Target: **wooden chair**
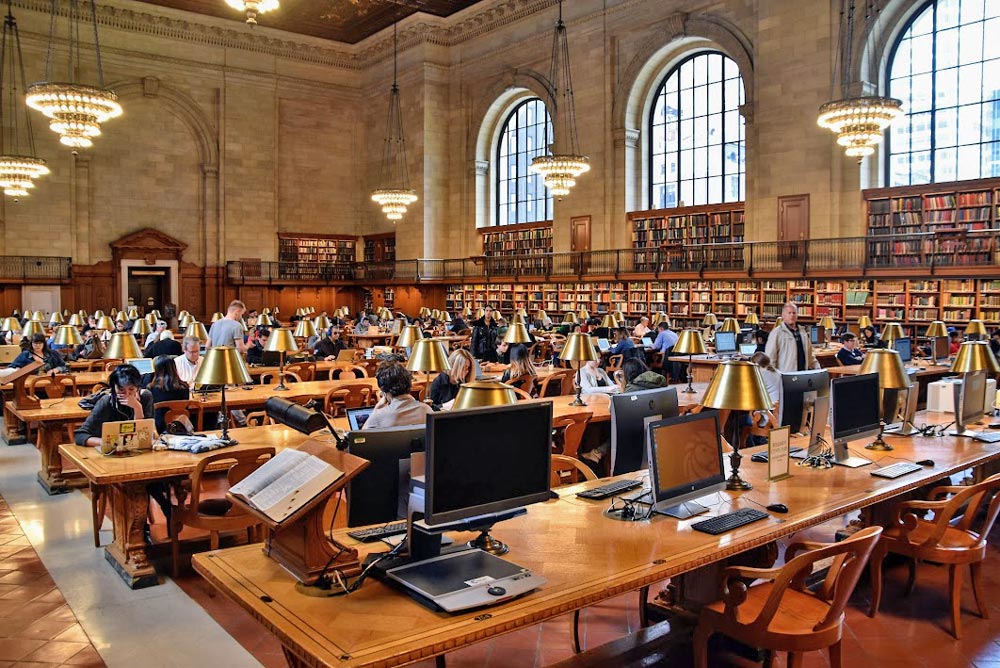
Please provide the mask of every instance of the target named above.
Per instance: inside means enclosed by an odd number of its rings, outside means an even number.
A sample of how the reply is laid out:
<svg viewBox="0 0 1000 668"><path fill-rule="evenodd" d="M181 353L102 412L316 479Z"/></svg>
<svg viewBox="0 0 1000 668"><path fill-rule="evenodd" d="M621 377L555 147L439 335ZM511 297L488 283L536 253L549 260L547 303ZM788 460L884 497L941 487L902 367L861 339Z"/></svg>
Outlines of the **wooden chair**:
<svg viewBox="0 0 1000 668"><path fill-rule="evenodd" d="M605 369L610 376L612 372L620 369L624 360L624 354L616 354L608 357L607 365Z"/></svg>
<svg viewBox="0 0 1000 668"><path fill-rule="evenodd" d="M171 540L173 571L174 578L178 577L180 536L182 528L188 526L209 531L211 550L218 549L220 532L247 529L248 540L252 540L252 530L261 523L257 517L241 510L226 498L202 498L202 480L208 466L227 459L233 462L227 472L227 480L230 487L241 481L275 454L274 448L267 447L241 451L223 451L208 456L200 460L195 470L190 476L190 493L171 513Z"/></svg>
<svg viewBox="0 0 1000 668"><path fill-rule="evenodd" d="M553 440L553 449L554 453L576 458L588 423L592 416L591 412L584 411L560 416L553 418L552 425L553 431L556 436Z"/></svg>
<svg viewBox="0 0 1000 668"><path fill-rule="evenodd" d="M874 616L879 607L882 591L881 563L889 552L911 558L907 594L912 591L916 576L916 561L921 560L949 565L949 573L952 632L957 640L961 637L960 615L963 565L968 564L971 571L973 592L980 616L985 619L989 617L981 581L982 565L986 555L987 538L1000 510L1000 474L996 474L977 484L969 486L943 486L934 488L929 495L930 500L913 500L904 502L895 507L893 523L885 531L872 556L871 567L873 594L869 616ZM933 519L924 519L918 516L916 511L934 511ZM977 519L985 507L986 511L981 520Z"/></svg>
<svg viewBox="0 0 1000 668"><path fill-rule="evenodd" d="M522 375L512 378L506 381L506 384L517 389L522 390L530 396L533 394L537 377L531 374L522 374Z"/></svg>
<svg viewBox="0 0 1000 668"><path fill-rule="evenodd" d="M753 411L754 419L753 424L744 426L740 429L740 447L747 447L747 442L750 437L760 437L769 438L770 431L778 427L777 419L772 411ZM765 424L761 425L762 420Z"/></svg>
<svg viewBox="0 0 1000 668"><path fill-rule="evenodd" d="M270 384L274 378L276 383L279 375L286 381L291 382L302 382L301 378L298 374L286 370L282 372L269 372L261 375L260 384L265 385Z"/></svg>
<svg viewBox="0 0 1000 668"><path fill-rule="evenodd" d="M428 387L428 383L421 381L413 381L411 384L411 395L419 401L425 401Z"/></svg>
<svg viewBox="0 0 1000 668"><path fill-rule="evenodd" d="M37 390L43 390L48 398L61 398L65 396L79 396L76 380L74 376L66 374L59 374L52 376L33 376L27 379L25 386L28 396L32 398L38 399Z"/></svg>
<svg viewBox="0 0 1000 668"><path fill-rule="evenodd" d="M330 373L331 380L353 380L369 377L368 371L362 366L354 364L332 369Z"/></svg>
<svg viewBox="0 0 1000 668"><path fill-rule="evenodd" d="M286 373L293 373L297 375L302 382L309 382L315 380L317 367L315 362L301 362L297 363L286 365L285 370Z"/></svg>
<svg viewBox="0 0 1000 668"><path fill-rule="evenodd" d="M567 394L572 394L572 391L568 393L563 391L564 381L568 376L570 385L572 388L572 380L575 372L571 370L562 370L558 371L554 371L541 381L538 391L537 396L541 398L553 396L559 396Z"/></svg>
<svg viewBox="0 0 1000 668"><path fill-rule="evenodd" d="M257 411L253 412L247 413L246 418L246 425L250 428L267 425L274 424L273 420L267 415L266 411Z"/></svg>
<svg viewBox="0 0 1000 668"><path fill-rule="evenodd" d="M523 390L517 387L510 387L518 397L518 401L525 400L531 400L533 397Z"/></svg>
<svg viewBox="0 0 1000 668"><path fill-rule="evenodd" d="M161 409L165 409L164 419L164 423L169 425L172 422L182 416L187 417L192 423L196 431L203 431L203 410L201 402L188 400L172 400L154 403L154 414Z"/></svg>
<svg viewBox="0 0 1000 668"><path fill-rule="evenodd" d="M588 480L596 480L597 476L588 466L575 457L570 457L565 455L553 454L551 458L551 487L554 488Z"/></svg>
<svg viewBox="0 0 1000 668"><path fill-rule="evenodd" d="M702 608L694 637L694 668L708 668L707 645L711 635L720 632L749 646L789 653L789 666L800 666L802 652L828 649L831 668L842 668L841 645L845 606L882 531L882 527L868 527L839 543L830 544L807 542L792 544L786 551L786 565L770 569L729 566L721 574L722 599ZM814 592L806 587L806 579L812 574L815 563L831 559L825 579ZM747 587L746 578L766 582Z"/></svg>
<svg viewBox="0 0 1000 668"><path fill-rule="evenodd" d="M371 405L372 389L370 385L362 383L349 383L330 390L324 398L324 412L333 416L341 415L344 410L351 408L358 408Z"/></svg>

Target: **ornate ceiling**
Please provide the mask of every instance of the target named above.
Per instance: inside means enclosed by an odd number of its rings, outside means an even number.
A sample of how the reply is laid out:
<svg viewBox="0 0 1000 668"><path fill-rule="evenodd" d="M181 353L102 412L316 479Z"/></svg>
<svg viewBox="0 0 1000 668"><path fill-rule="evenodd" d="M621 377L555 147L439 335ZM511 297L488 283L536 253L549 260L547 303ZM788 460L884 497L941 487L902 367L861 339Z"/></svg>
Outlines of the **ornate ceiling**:
<svg viewBox="0 0 1000 668"><path fill-rule="evenodd" d="M395 21L418 11L445 18L482 0L281 0L279 9L258 16L259 25L294 33L318 37L349 44L354 44L391 25ZM244 21L243 15L226 4L225 0L140 0L147 3L240 22Z"/></svg>

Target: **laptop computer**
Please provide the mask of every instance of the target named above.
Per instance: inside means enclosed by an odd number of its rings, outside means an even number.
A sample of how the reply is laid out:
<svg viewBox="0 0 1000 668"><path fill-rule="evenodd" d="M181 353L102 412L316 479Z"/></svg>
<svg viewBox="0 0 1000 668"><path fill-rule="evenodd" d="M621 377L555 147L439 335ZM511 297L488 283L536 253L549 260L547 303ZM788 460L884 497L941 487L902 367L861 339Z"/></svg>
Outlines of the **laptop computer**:
<svg viewBox="0 0 1000 668"><path fill-rule="evenodd" d="M103 454L119 454L136 453L141 450L151 450L153 440L157 437L154 418L129 421L109 422L103 424L101 435L102 444L100 449Z"/></svg>
<svg viewBox="0 0 1000 668"><path fill-rule="evenodd" d="M0 364L6 365L11 363L21 352L21 347L17 345L0 345Z"/></svg>
<svg viewBox="0 0 1000 668"><path fill-rule="evenodd" d="M154 374L153 363L153 358L126 358L124 362L138 369L141 374Z"/></svg>
<svg viewBox="0 0 1000 668"><path fill-rule="evenodd" d="M608 339L604 338L598 338L597 341L598 348L601 353L609 351L611 347Z"/></svg>
<svg viewBox="0 0 1000 668"><path fill-rule="evenodd" d="M739 345L739 351L741 355L749 357L753 355L756 351L757 347L755 343L744 343Z"/></svg>
<svg viewBox="0 0 1000 668"><path fill-rule="evenodd" d="M368 419L374 410L372 407L363 407L361 408L347 409L347 417L351 431L356 431L361 430Z"/></svg>
<svg viewBox="0 0 1000 668"><path fill-rule="evenodd" d="M358 354L358 349L345 349L338 352L337 358L336 358L338 362L353 362Z"/></svg>
<svg viewBox="0 0 1000 668"><path fill-rule="evenodd" d="M648 336L644 336L641 340L644 347L648 348L652 348L654 344L654 339Z"/></svg>

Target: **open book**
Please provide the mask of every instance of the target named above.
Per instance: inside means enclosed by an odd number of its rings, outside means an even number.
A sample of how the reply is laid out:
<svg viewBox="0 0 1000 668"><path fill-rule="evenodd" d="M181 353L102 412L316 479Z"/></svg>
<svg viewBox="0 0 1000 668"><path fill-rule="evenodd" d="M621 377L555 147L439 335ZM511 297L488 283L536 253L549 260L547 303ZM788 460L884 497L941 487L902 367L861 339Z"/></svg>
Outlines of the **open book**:
<svg viewBox="0 0 1000 668"><path fill-rule="evenodd" d="M344 473L318 457L299 450L285 449L228 491L240 498L278 524L293 514L342 477Z"/></svg>

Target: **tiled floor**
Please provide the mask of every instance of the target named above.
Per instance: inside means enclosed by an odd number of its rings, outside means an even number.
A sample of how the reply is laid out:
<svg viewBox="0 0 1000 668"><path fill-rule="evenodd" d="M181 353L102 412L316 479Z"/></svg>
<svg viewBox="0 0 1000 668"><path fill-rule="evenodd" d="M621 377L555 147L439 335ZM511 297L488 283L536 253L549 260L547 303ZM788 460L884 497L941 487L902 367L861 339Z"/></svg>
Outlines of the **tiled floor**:
<svg viewBox="0 0 1000 668"><path fill-rule="evenodd" d="M60 592L4 500L0 497L0 668L11 666L47 666L104 667L103 661Z"/></svg>

